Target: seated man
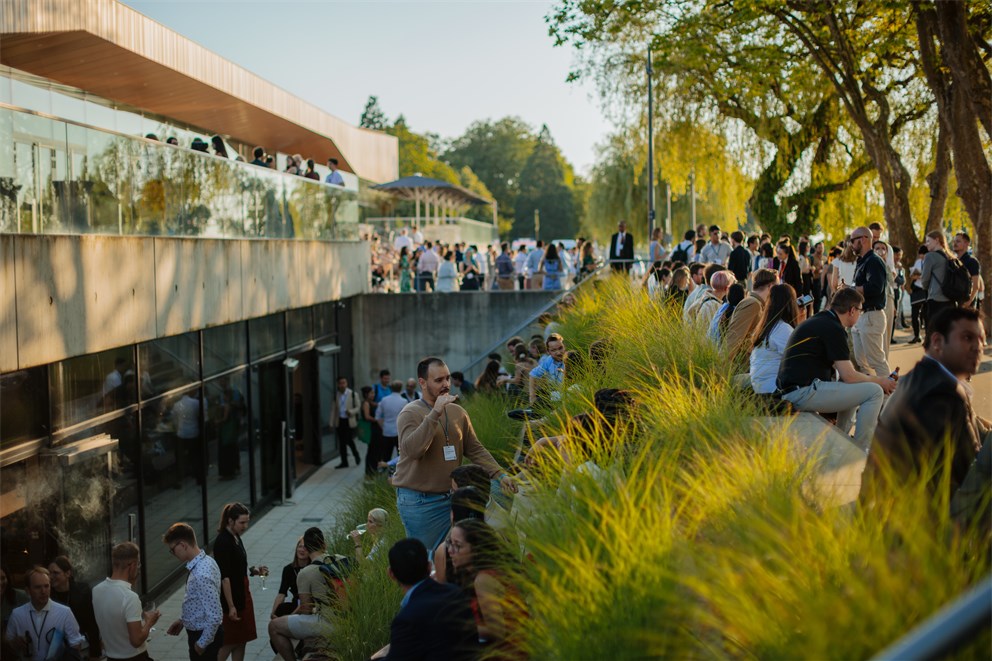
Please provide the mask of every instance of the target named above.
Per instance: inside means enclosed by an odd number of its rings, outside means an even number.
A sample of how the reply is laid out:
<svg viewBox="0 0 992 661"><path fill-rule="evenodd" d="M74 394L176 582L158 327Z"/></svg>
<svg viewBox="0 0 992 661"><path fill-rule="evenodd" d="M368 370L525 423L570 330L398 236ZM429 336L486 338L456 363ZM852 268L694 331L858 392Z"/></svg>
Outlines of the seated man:
<svg viewBox="0 0 992 661"><path fill-rule="evenodd" d="M893 471L892 477L901 483L925 470L931 460L938 460L937 469L930 482L931 492L938 488L945 449L953 450L953 456L946 459L950 461L951 494L961 485L982 446L981 436L986 429L973 410L968 380L976 374L982 357L985 333L977 311L969 308L949 308L939 313L930 323L924 345L926 352L923 358L900 382L898 390L889 400L880 418L873 449L866 467L864 489L875 475L881 462L888 464ZM945 440L949 440L950 448L945 447Z"/></svg>
<svg viewBox="0 0 992 661"><path fill-rule="evenodd" d="M398 541L389 551L389 576L399 584L405 594L400 604L400 608L391 625L390 643L374 655L373 659L405 659L446 660L471 659L480 655L474 616L467 595L457 585L437 583L430 578L430 564L425 546L418 539L408 538Z"/></svg>
<svg viewBox="0 0 992 661"><path fill-rule="evenodd" d="M777 383L781 397L800 411L812 411L820 413L837 413L837 428L846 436L857 411L854 442L867 452L874 434L884 397L895 390L897 382L886 377L869 376L856 371L850 359L850 351L845 330L853 327L862 311L863 296L854 288L842 288L835 294L829 310L822 311L799 325L790 337L779 371ZM835 369L840 378L839 382L834 381Z"/></svg>
<svg viewBox="0 0 992 661"><path fill-rule="evenodd" d="M301 569L297 577L297 588L300 601L299 605L292 614L270 620L268 629L272 645L285 661L296 661L292 640L303 640L321 635L326 632L326 625L319 613L320 606L327 604L332 596L332 587L321 568L326 546L322 531L316 527L311 527L304 533L303 542L312 563Z"/></svg>
<svg viewBox="0 0 992 661"><path fill-rule="evenodd" d="M566 353L563 338L556 333L552 333L548 338L546 346L548 353L540 358L537 366L530 371L529 386L529 401L533 404L537 399L539 387L554 388L560 387L564 378L564 358Z"/></svg>

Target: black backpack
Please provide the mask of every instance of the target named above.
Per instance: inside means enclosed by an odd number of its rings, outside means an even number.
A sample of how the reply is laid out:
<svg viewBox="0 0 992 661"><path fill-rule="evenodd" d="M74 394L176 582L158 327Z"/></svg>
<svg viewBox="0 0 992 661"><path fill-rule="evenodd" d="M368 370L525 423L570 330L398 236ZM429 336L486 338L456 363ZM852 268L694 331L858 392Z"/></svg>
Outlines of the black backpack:
<svg viewBox="0 0 992 661"><path fill-rule="evenodd" d="M968 301L971 293L972 278L965 265L956 257L951 258L943 251L937 251L946 258L947 264L944 280L937 279L943 293L949 300L960 304Z"/></svg>
<svg viewBox="0 0 992 661"><path fill-rule="evenodd" d="M687 249L685 242L681 242L671 254L670 259L673 262L681 262L686 265L689 263L689 259Z"/></svg>

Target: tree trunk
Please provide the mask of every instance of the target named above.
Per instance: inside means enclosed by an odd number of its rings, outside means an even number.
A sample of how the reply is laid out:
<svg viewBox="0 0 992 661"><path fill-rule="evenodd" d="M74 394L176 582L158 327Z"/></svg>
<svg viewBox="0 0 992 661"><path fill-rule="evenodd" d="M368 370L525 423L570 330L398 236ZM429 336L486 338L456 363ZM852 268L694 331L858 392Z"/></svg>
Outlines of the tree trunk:
<svg viewBox="0 0 992 661"><path fill-rule="evenodd" d="M942 229L943 215L948 195L948 180L951 167L949 138L948 133L951 131L942 115L938 120L938 131L934 169L926 178L930 191L930 200L926 225L924 231L924 236L931 231ZM915 255L916 247L912 247L913 252L908 252L908 247L904 253L907 257Z"/></svg>
<svg viewBox="0 0 992 661"><path fill-rule="evenodd" d="M975 44L968 32L966 22L967 8L964 3L943 1L917 5L918 32L921 42L921 55L928 82L935 93L940 120L947 126L958 187L956 191L974 226L975 253L987 282L992 268L992 168L982 146L979 125L984 126L986 133L992 137L992 82ZM931 39L940 34L940 59L943 70L936 68ZM985 320L992 318L992 296L986 295L983 305ZM986 332L992 335L992 323L988 323ZM950 71L950 79L944 74L942 70Z"/></svg>
<svg viewBox="0 0 992 661"><path fill-rule="evenodd" d="M942 58L946 66L950 69L952 78L960 87L966 103L970 106L970 112L983 126L988 138L992 139L992 77L982 59L977 47L968 30L967 21L968 3L955 0L940 0L934 3L937 27L939 32L942 48Z"/></svg>

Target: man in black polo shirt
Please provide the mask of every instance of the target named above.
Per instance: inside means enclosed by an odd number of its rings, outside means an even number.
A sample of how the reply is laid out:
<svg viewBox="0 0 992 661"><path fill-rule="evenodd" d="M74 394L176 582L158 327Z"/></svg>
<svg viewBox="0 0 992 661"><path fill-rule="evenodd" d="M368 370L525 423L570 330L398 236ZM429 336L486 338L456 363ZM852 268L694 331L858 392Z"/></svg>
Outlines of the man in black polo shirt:
<svg viewBox="0 0 992 661"><path fill-rule="evenodd" d="M793 404L798 410L838 414L837 428L847 436L852 422L857 412L854 442L867 452L874 434L885 394L893 392L897 383L886 377L872 377L856 371L851 363L845 328L853 327L862 313L863 296L853 288L842 288L835 294L830 309L819 313L799 325L790 337L778 374L778 386L784 399ZM834 382L835 370L840 375L840 382Z"/></svg>
<svg viewBox="0 0 992 661"><path fill-rule="evenodd" d="M886 311L887 302L888 272L886 264L873 250L873 236L871 230L866 227L858 227L851 233L851 242L853 250L858 256L855 273L855 289L864 296L863 311L852 330L852 341L855 357L861 370L885 378L891 373L886 359L885 342L889 326Z"/></svg>

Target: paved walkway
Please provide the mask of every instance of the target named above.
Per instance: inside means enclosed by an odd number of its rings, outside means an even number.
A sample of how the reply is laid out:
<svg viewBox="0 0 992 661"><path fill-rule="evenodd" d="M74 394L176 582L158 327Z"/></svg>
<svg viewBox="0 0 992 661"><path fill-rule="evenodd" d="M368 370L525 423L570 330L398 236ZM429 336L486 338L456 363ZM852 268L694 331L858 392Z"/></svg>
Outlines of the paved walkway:
<svg viewBox="0 0 992 661"><path fill-rule="evenodd" d="M278 505L253 521L243 537L250 565L267 565L271 570L263 592L260 577L251 577L251 590L254 603L258 639L248 644L245 657L246 661L271 661L275 656L269 645L267 627L273 603L278 590L282 567L292 559L297 540L308 527L317 526L325 531L335 524L334 504L342 502L348 491L361 484L364 473L360 466L335 471L333 460L322 466L294 492L292 500L295 504ZM178 589L158 604L162 615L148 645L149 655L157 661L188 661L186 634L174 637L164 634L169 624L178 618L184 590Z"/></svg>

